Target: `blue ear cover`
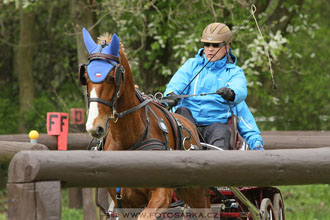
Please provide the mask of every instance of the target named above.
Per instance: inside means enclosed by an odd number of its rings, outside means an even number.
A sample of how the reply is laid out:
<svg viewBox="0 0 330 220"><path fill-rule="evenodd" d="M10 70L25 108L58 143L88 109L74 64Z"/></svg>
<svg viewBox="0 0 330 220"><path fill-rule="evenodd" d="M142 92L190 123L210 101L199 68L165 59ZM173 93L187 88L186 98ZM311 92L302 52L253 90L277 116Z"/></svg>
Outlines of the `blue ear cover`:
<svg viewBox="0 0 330 220"><path fill-rule="evenodd" d="M89 53L91 53L97 48L97 44L94 41L89 33L86 28L83 28L83 37L84 43Z"/></svg>
<svg viewBox="0 0 330 220"><path fill-rule="evenodd" d="M109 45L102 48L101 45L97 45L92 38L88 32L84 27L83 29L83 36L85 45L89 53L98 53L98 52L112 55L117 56L119 56L120 41L117 35L113 33L112 39ZM97 60L91 60L87 67L87 71L89 79L94 83L100 83L104 81L107 76L114 66L110 63L105 60L99 59L95 59ZM117 62L112 60L111 62L117 64Z"/></svg>

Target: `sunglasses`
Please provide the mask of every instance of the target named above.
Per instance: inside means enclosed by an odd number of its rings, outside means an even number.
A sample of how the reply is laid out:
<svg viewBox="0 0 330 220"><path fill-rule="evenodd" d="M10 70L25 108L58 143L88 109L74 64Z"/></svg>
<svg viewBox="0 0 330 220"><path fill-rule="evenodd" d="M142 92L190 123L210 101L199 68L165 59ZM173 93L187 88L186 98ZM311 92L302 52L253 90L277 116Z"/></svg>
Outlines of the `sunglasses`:
<svg viewBox="0 0 330 220"><path fill-rule="evenodd" d="M225 43L204 43L204 47L210 47L212 44L212 47L217 48L219 48L225 45Z"/></svg>

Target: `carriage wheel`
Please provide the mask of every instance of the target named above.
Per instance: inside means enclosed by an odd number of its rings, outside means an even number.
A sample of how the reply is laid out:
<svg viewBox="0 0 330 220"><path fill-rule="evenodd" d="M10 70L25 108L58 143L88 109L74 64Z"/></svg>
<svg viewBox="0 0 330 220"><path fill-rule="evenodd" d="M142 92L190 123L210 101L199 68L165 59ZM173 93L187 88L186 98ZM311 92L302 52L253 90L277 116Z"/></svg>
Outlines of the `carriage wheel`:
<svg viewBox="0 0 330 220"><path fill-rule="evenodd" d="M264 198L261 203L260 207L260 211L262 215L262 220L275 220L275 215L272 203L270 199L268 198Z"/></svg>
<svg viewBox="0 0 330 220"><path fill-rule="evenodd" d="M284 203L282 197L280 193L275 193L277 194L274 194L273 204L275 216L276 218L276 220L285 220L284 205Z"/></svg>

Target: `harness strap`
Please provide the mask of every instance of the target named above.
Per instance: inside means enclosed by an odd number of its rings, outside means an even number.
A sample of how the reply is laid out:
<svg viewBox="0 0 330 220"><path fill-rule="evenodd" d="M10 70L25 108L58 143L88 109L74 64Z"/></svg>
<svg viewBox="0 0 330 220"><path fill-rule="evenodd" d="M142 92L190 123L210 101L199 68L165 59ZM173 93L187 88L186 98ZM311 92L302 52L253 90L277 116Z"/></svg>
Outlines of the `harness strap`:
<svg viewBox="0 0 330 220"><path fill-rule="evenodd" d="M148 139L142 142L141 145L134 149L129 149L132 150L169 150L171 149L167 146L166 146L160 141L156 139L152 138Z"/></svg>
<svg viewBox="0 0 330 220"><path fill-rule="evenodd" d="M167 139L168 130L166 125L163 119L158 117L155 112L154 112L150 106L148 106L149 109L157 120L158 122L158 124L160 128L163 133L165 141L165 143L166 149L168 146L168 137Z"/></svg>
<svg viewBox="0 0 330 220"><path fill-rule="evenodd" d="M177 130L178 132L178 140L179 144L178 146L178 150L184 150L183 137L183 126L180 121L176 118L175 119L178 126Z"/></svg>
<svg viewBox="0 0 330 220"><path fill-rule="evenodd" d="M145 139L148 139L149 135L150 119L149 121L148 111L148 107L146 105L145 108L146 119L147 118L146 120L147 124L146 123L146 128L143 134L140 138L129 150L136 150L141 144Z"/></svg>
<svg viewBox="0 0 330 220"><path fill-rule="evenodd" d="M89 98L88 96L88 100L89 104L91 102L98 102L103 104L111 108L114 106L112 106L113 104L113 100L109 101L111 102L98 98Z"/></svg>
<svg viewBox="0 0 330 220"><path fill-rule="evenodd" d="M116 116L119 118L121 118L128 114L137 110L145 106L150 102L152 101L151 99L147 99L143 101L143 102L136 106L132 108L127 110L120 113L116 113Z"/></svg>
<svg viewBox="0 0 330 220"><path fill-rule="evenodd" d="M153 104L163 112L166 117L169 121L171 125L172 130L174 135L175 143L175 150L183 150L183 147L181 143L182 143L181 138L183 134L184 133L180 133L180 132L177 120L170 112L157 102L155 101L153 101Z"/></svg>
<svg viewBox="0 0 330 220"><path fill-rule="evenodd" d="M92 60L96 58L99 59L107 59L115 61L119 63L119 61L120 61L118 56L111 55L111 54L102 53L98 52L100 53L92 53L88 55L88 60Z"/></svg>

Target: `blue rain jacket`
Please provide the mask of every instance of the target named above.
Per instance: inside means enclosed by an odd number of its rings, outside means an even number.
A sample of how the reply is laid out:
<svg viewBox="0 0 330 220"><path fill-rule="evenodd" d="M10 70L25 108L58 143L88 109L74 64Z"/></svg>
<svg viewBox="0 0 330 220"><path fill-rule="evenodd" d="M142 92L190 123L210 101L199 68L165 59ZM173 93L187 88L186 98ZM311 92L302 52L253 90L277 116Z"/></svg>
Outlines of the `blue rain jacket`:
<svg viewBox="0 0 330 220"><path fill-rule="evenodd" d="M228 87L235 91L235 100L230 102L234 114L238 116L238 130L240 134L246 141L252 151L256 147L260 145L264 146L264 143L260 135L259 129L253 116L244 100L247 96L246 79L243 71L240 67L236 66L236 57L232 54L230 49L229 53L230 57L231 63L226 56L221 60L214 62L210 62L183 93L183 95L190 94L212 93L222 87ZM181 99L177 106L178 107L183 106L190 109L197 125L201 125L203 126L212 124L216 122L226 123L231 116L231 113L227 101L223 99L220 95L214 95L198 96ZM175 74L170 81L164 93L165 96L172 92L179 95L181 92L207 61L202 49L200 49L197 55L193 58L189 59Z"/></svg>
<svg viewBox="0 0 330 220"><path fill-rule="evenodd" d="M236 66L236 58L232 53L230 48L229 53L230 57L225 56L224 58L215 62L209 62L206 66L181 95L189 94L214 93L220 88L225 87L231 88L235 93L235 100L230 104L237 104L245 100L247 94L246 79L243 71L240 67ZM215 95L198 96L181 99L177 106L180 107L182 106L190 109L197 125L207 126L216 122L227 123L228 118L231 117L230 110L226 100L223 99L220 95L214 94ZM165 92L165 96L172 92L179 95L192 79L208 61L204 53L203 49L200 49L194 58L191 58L186 61L173 76L168 85Z"/></svg>
<svg viewBox="0 0 330 220"><path fill-rule="evenodd" d="M260 134L260 131L253 116L244 100L243 102L240 103L236 105L233 110L234 112L238 117L238 122L237 127L240 135L245 139L251 150L253 150L261 144L262 148L264 145L264 143Z"/></svg>

